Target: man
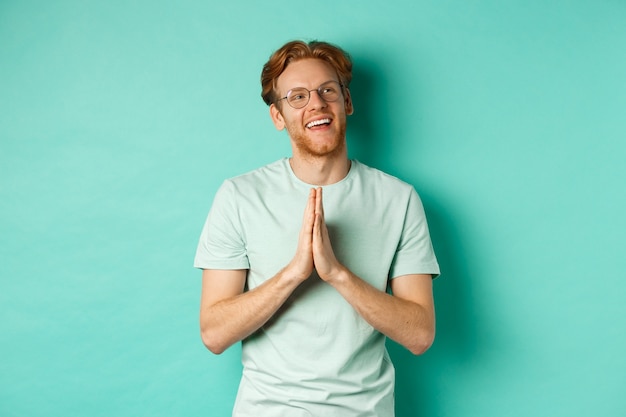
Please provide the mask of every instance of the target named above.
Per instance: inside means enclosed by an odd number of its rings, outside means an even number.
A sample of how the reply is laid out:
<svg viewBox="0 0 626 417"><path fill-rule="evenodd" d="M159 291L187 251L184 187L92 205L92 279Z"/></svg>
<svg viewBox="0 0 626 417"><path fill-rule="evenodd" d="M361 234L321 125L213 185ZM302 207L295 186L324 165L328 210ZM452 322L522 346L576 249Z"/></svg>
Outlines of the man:
<svg viewBox="0 0 626 417"><path fill-rule="evenodd" d="M353 109L349 88L352 64L346 52L326 42L289 42L272 55L262 70L262 95L277 130L288 129L293 156L224 182L215 197L198 245L195 266L203 270L200 320L202 340L210 351L219 354L236 342L242 341L243 374L232 416L394 416L394 370L385 348L385 337L390 337L416 354L422 354L433 342L435 322L431 279L439 273L422 205L413 187L393 177L347 158L346 122Z"/></svg>

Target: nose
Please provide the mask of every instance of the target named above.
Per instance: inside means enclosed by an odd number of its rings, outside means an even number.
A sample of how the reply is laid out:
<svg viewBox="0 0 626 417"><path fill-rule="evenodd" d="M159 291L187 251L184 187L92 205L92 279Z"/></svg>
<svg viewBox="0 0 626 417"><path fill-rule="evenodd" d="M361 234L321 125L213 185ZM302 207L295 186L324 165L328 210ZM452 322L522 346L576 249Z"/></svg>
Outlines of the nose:
<svg viewBox="0 0 626 417"><path fill-rule="evenodd" d="M314 91L310 91L309 103L307 104L313 109L325 108L327 106L327 102L323 99L317 90L312 90Z"/></svg>

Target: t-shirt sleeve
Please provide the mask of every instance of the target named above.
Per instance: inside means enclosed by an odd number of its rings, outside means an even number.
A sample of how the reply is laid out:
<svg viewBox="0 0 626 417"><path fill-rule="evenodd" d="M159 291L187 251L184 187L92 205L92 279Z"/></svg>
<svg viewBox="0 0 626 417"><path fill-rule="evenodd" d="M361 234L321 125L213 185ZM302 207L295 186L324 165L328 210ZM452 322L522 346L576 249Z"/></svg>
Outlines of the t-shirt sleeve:
<svg viewBox="0 0 626 417"><path fill-rule="evenodd" d="M431 274L434 278L440 275L440 271L439 266L433 249L423 205L416 191L411 187L403 228L400 239L390 271L389 277L393 278L409 274Z"/></svg>
<svg viewBox="0 0 626 417"><path fill-rule="evenodd" d="M197 248L194 263L194 267L202 269L249 269L249 263L247 255L245 241L237 205L237 194L234 184L227 180L222 185L217 192L203 228Z"/></svg>

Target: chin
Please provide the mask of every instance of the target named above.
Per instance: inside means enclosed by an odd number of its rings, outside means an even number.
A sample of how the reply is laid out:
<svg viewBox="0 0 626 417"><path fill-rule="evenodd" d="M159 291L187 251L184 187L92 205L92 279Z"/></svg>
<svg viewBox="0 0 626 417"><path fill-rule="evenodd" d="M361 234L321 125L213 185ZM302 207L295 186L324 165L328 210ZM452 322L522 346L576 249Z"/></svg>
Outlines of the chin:
<svg viewBox="0 0 626 417"><path fill-rule="evenodd" d="M325 157L339 154L345 150L346 146L345 129L343 132L339 132L330 140L325 141L321 143L308 135L307 132L302 132L293 136L292 137L292 143L298 150L300 154L315 157Z"/></svg>
<svg viewBox="0 0 626 417"><path fill-rule="evenodd" d="M345 141L338 142L340 143L329 144L325 146L316 146L312 144L308 143L297 142L296 147L301 155L305 155L311 157L327 157L337 155L342 153L345 149Z"/></svg>

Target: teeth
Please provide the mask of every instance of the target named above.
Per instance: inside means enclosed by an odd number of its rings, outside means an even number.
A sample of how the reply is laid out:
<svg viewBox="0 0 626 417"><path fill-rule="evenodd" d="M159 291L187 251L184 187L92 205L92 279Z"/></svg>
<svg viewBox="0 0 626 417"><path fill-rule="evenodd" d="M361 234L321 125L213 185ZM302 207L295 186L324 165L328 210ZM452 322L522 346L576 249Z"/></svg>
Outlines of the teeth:
<svg viewBox="0 0 626 417"><path fill-rule="evenodd" d="M322 119L313 121L307 124L306 127L309 128L310 128L324 124L328 124L330 123L330 119L326 118L327 119Z"/></svg>

